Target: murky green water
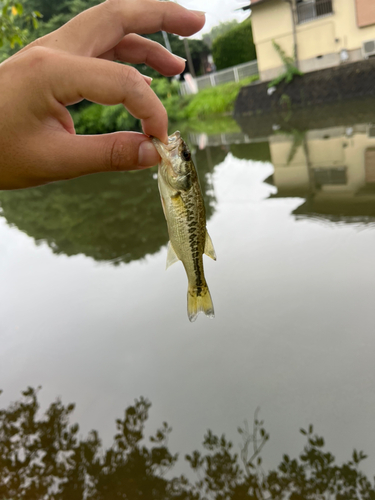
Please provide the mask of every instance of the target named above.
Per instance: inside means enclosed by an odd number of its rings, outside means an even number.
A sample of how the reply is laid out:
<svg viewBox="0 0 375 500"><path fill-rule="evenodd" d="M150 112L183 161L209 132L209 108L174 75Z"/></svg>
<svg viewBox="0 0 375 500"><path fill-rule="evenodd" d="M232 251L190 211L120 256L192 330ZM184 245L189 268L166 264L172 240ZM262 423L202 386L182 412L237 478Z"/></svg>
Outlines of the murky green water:
<svg viewBox="0 0 375 500"><path fill-rule="evenodd" d="M304 444L298 429L313 423L339 461L348 459L353 449L364 449L369 456L362 467L371 477L375 464L374 318L375 276L375 117L369 110L365 115L326 116L303 128L279 118L257 132L243 121L242 131L205 136L191 132L187 138L193 149L206 204L209 230L219 260L205 259L206 275L215 305L216 319L211 321L201 316L191 325L186 316L186 276L180 263L165 271L167 232L157 190L156 169L134 173L103 174L28 190L0 193L1 214L0 223L0 379L2 408L28 386L42 386L40 400L44 409L57 396L77 404L72 420L80 423L82 435L94 427L107 444L116 431L114 420L141 394L153 402L149 425L152 432L164 419L174 428L169 440L170 449L182 455L177 471L185 471L184 454L198 448L207 429L226 434L238 446L237 426L252 418L258 405L271 437L263 452L265 468L278 465L284 453L297 454Z"/></svg>

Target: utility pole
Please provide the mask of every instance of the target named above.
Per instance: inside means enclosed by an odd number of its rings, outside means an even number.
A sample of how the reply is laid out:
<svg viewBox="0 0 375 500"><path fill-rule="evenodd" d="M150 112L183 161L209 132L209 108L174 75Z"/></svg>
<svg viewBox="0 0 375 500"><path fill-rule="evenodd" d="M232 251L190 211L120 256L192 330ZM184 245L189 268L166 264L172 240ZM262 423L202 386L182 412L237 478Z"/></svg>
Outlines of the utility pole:
<svg viewBox="0 0 375 500"><path fill-rule="evenodd" d="M162 33L165 45L167 49L170 53L173 53L171 48L169 40L168 35L165 31L162 31Z"/></svg>
<svg viewBox="0 0 375 500"><path fill-rule="evenodd" d="M295 0L285 0L290 4L292 23L293 37L294 51L294 55L295 65L297 69L299 69L298 48L297 40L296 25L296 11Z"/></svg>
<svg viewBox="0 0 375 500"><path fill-rule="evenodd" d="M183 40L185 49L188 67L189 71L193 78L197 78L196 77L192 60L189 46L187 38L184 38Z"/></svg>

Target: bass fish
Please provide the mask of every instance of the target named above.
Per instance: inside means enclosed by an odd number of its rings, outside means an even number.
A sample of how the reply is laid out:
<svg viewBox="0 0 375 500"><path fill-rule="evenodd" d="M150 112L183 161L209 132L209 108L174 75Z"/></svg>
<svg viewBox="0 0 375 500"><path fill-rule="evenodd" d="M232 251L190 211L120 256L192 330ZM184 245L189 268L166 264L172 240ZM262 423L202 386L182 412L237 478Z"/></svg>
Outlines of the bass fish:
<svg viewBox="0 0 375 500"><path fill-rule="evenodd" d="M214 318L214 309L210 293L205 279L203 265L203 252L215 261L216 254L210 237L206 228L206 220L204 203L195 167L188 146L180 136L181 132L177 131L169 136L167 145L156 138L152 139L155 146L161 158L158 168L158 184L164 213L167 223L170 240L168 245L167 268L175 262L181 260L184 266L188 279L187 308L189 320L194 321L199 313L203 312L210 318Z"/></svg>

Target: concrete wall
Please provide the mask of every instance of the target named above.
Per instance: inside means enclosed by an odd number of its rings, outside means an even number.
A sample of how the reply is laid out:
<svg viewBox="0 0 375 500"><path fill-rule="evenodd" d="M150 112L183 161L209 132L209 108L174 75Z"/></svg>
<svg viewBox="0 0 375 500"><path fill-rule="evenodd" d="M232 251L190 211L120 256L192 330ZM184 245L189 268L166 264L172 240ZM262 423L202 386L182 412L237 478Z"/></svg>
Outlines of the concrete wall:
<svg viewBox="0 0 375 500"><path fill-rule="evenodd" d="M305 109L305 113L310 117L315 113L320 111L315 106L330 105L338 105L340 115L353 100L358 100L355 107L369 106L373 110L373 101L369 104L363 101L375 97L375 86L374 82L375 68L375 57L350 64L346 64L317 71L307 73L302 77L296 77L289 83L281 82L273 93L269 95L268 82L262 82L241 88L235 103L234 112L235 117L250 115L256 116L260 125L263 114L279 114L281 119L282 115L294 114L299 110ZM356 112L355 108L351 113Z"/></svg>
<svg viewBox="0 0 375 500"><path fill-rule="evenodd" d="M349 62L357 61L362 58L362 42L375 38L375 23L359 28L357 24L357 18L356 1L360 3L369 0L333 0L333 14L316 18L308 22L296 25L296 37L301 71L307 72L334 66L340 64L340 52L345 49L349 55ZM288 56L292 56L294 51L292 16L290 4L283 0L268 0L253 7L252 13L253 35L256 46L260 76L263 81L271 79L284 71L282 62L272 43L274 39L282 48ZM375 5L375 0L371 0L371 6Z"/></svg>

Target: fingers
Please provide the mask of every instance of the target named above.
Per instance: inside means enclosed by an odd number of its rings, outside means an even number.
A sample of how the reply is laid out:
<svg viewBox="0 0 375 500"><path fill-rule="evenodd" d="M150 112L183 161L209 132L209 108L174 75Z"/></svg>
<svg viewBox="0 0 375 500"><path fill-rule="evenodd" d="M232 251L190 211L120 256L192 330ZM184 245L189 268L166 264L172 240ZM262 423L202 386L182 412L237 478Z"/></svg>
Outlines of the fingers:
<svg viewBox="0 0 375 500"><path fill-rule="evenodd" d="M61 28L37 41L44 46L69 52L73 54L96 57L110 50L122 40L124 36L130 33L138 33L143 34L156 32L162 30L184 36L189 36L200 30L205 22L204 13L198 13L194 11L190 11L172 2L161 2L157 0L107 0L107 1L84 12L74 18Z"/></svg>
<svg viewBox="0 0 375 500"><path fill-rule="evenodd" d="M150 139L143 134L132 132L118 132L111 134L105 134L97 136L79 136L68 134L59 134L58 140L52 141L48 153L50 157L57 160L48 164L49 171L45 177L49 176L53 180L62 180L98 172L131 170L149 167L157 164L160 158ZM49 167L53 164L53 170Z"/></svg>
<svg viewBox="0 0 375 500"><path fill-rule="evenodd" d="M70 105L85 98L90 101L106 105L123 104L134 117L141 119L144 132L148 135L156 136L165 143L168 139L167 133L168 123L167 115L163 105L140 73L134 68L105 60L69 55L50 51L48 64L49 80L52 86L52 92L56 100L63 105Z"/></svg>
<svg viewBox="0 0 375 500"><path fill-rule="evenodd" d="M164 47L158 43L135 34L128 34L119 44L109 51L101 55L102 58L110 60L116 60L133 64L146 64L165 76L173 76L182 73L185 68L185 60L172 54Z"/></svg>

